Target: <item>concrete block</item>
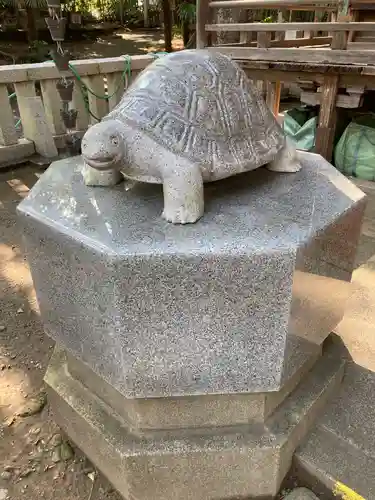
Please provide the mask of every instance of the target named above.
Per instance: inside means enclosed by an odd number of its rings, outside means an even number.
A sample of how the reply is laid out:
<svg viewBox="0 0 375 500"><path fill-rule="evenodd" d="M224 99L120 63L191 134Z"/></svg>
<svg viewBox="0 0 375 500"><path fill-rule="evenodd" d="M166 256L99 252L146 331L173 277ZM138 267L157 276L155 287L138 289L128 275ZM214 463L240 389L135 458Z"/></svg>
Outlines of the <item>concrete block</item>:
<svg viewBox="0 0 375 500"><path fill-rule="evenodd" d="M17 144L10 145L6 146L0 146L0 167L12 165L13 162L18 162L18 161L33 155L35 152L35 147L33 142L26 139L20 139Z"/></svg>
<svg viewBox="0 0 375 500"><path fill-rule="evenodd" d="M296 389L280 406L264 425L244 425L220 428L162 432L158 431L139 437L126 427L115 411L89 390L68 372L64 351L55 349L45 378L55 419L73 440L125 498L135 498L139 500L205 500L244 497L260 498L275 495L291 463L294 450L301 441L326 402L336 392L342 376L344 363L340 360L327 355L323 356Z"/></svg>
<svg viewBox="0 0 375 500"><path fill-rule="evenodd" d="M160 186L140 184L124 184L106 189L86 187L83 182L79 157L52 164L19 207L25 229L25 239L35 287L46 332L127 398L151 398L279 391L308 359L319 351L321 342L342 318L365 204L363 193L318 155L301 153L302 170L295 174L277 174L261 169L206 186L204 218L195 224L184 226L170 225L161 219L163 198Z"/></svg>

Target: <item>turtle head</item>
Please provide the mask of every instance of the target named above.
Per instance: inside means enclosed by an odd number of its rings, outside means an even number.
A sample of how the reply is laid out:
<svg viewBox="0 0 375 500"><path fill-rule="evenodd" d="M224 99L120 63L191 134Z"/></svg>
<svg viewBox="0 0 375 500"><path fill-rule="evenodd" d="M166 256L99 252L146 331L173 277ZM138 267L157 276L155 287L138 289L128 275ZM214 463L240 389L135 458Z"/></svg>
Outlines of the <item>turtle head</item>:
<svg viewBox="0 0 375 500"><path fill-rule="evenodd" d="M99 170L109 170L120 166L126 155L126 146L124 140L124 136L122 133L123 124L117 120L107 120L96 124L90 127L86 132L82 140L81 148L84 161L90 166Z"/></svg>

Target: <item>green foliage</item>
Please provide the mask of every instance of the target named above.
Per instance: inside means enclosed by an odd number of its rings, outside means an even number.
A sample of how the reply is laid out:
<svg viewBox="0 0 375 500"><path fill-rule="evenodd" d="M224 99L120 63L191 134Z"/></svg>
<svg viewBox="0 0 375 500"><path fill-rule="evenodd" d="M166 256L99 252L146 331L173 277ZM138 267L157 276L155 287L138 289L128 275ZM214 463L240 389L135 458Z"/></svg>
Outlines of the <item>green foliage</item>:
<svg viewBox="0 0 375 500"><path fill-rule="evenodd" d="M181 23L192 24L194 24L196 20L196 5L193 3L182 3L178 5L177 10L177 14Z"/></svg>
<svg viewBox="0 0 375 500"><path fill-rule="evenodd" d="M44 41L40 40L36 40L31 43L28 48L28 52L19 57L16 63L36 63L43 62L50 59L49 48L48 44Z"/></svg>
<svg viewBox="0 0 375 500"><path fill-rule="evenodd" d="M19 4L29 8L33 8L46 9L47 5L46 0L20 0L22 1L14 0L1 0L1 5L3 5L5 9L6 8L18 8Z"/></svg>
<svg viewBox="0 0 375 500"><path fill-rule="evenodd" d="M61 0L62 9L66 12L77 12L82 14L85 19L105 21L121 21L126 25L133 26L141 26L143 22L143 13L142 8L138 6L137 0ZM30 7L47 11L47 4L46 0L0 0L0 9L16 9L20 7ZM150 5L149 10L150 18L154 18L158 21L159 17L156 11L160 10L159 6L154 6Z"/></svg>

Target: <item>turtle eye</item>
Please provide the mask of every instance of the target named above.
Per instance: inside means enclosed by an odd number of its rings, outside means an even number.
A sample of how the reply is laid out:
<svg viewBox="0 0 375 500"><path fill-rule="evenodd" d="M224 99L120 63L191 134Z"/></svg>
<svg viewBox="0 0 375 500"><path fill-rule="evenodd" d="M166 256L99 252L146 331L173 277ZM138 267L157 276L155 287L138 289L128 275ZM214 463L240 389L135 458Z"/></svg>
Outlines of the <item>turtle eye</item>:
<svg viewBox="0 0 375 500"><path fill-rule="evenodd" d="M116 146L119 144L119 141L117 137L115 136L111 136L111 138L110 139L112 144Z"/></svg>

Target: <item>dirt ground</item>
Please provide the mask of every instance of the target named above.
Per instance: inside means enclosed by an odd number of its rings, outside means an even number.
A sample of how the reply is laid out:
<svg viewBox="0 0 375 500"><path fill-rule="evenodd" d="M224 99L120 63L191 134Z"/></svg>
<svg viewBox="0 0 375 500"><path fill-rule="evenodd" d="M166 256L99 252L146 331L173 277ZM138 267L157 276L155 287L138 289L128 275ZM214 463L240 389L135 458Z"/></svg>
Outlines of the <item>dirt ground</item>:
<svg viewBox="0 0 375 500"><path fill-rule="evenodd" d="M21 238L16 221L16 206L36 181L41 172L31 165L0 174L0 367L0 500L4 500L6 491L10 500L32 499L55 500L119 500L118 496L99 485L95 478L94 468L76 452L66 441L53 421L43 389L43 377L53 345L43 332L30 273L21 248Z"/></svg>
<svg viewBox="0 0 375 500"><path fill-rule="evenodd" d="M126 28L122 28L104 35L100 35L94 40L84 40L72 42L64 42L64 48L69 50L72 55L72 59L80 59L106 57L114 57L124 55L133 55L164 50L164 44L163 33L161 29L143 30L131 30ZM28 44L19 42L5 43L0 43L0 51L17 58L23 56L28 53ZM173 39L173 50L183 49L183 45L181 37L176 35ZM3 64L10 64L12 61L1 56L0 52L0 60L3 59ZM49 49L54 47L50 46L42 47L43 52L47 54Z"/></svg>

